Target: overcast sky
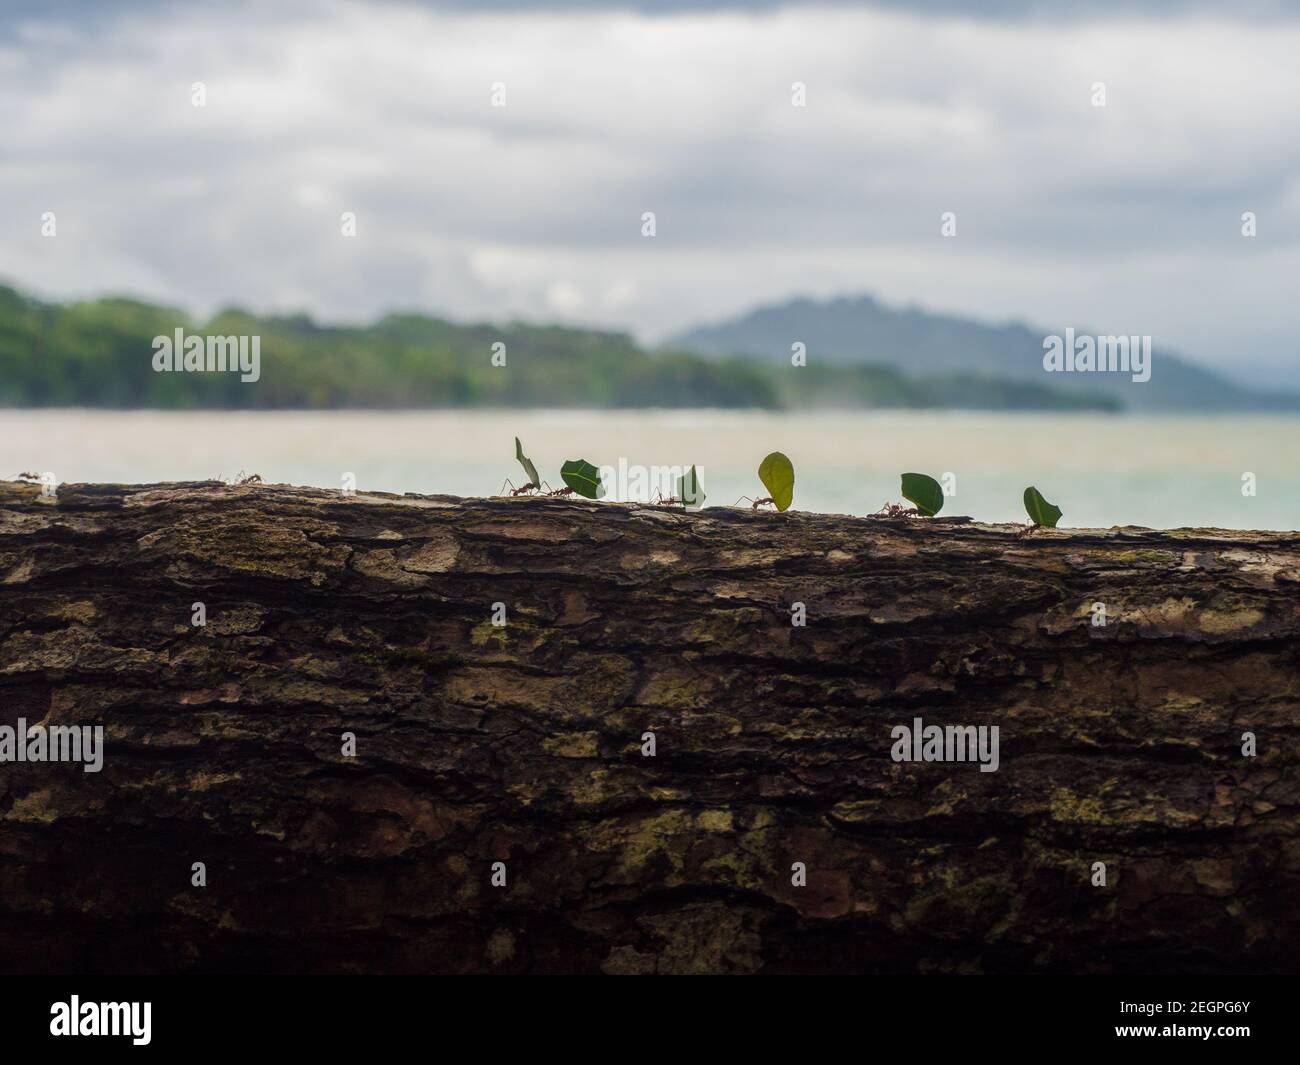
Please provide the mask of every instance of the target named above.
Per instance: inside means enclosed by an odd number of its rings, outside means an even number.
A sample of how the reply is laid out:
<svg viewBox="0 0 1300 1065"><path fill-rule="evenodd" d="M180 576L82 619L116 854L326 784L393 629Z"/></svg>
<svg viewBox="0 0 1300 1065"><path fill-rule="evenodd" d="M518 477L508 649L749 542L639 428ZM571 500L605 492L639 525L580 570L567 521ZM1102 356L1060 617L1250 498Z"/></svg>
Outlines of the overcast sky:
<svg viewBox="0 0 1300 1065"><path fill-rule="evenodd" d="M1296 107L1300 92L1300 13L1287 4L1151 4L1014 2L982 4L973 18L956 1L886 6L692 2L644 4L249 2L15 3L0 18L0 278L46 298L126 293L204 313L227 304L353 321L398 308L467 319L560 320L626 328L647 340L788 296L872 293L890 302L1046 326L1140 333L1253 380L1299 376L1300 176ZM1241 237L1241 212L1257 213L1258 237ZM356 212L357 237L340 235L341 212ZM657 237L641 237L642 212L656 212ZM944 211L957 213L957 237L940 236ZM44 211L56 212L57 237L40 236ZM807 84L807 107L791 106L794 81ZM191 106L194 81L206 83L207 107ZM1092 107L1093 82L1105 82L1107 107ZM492 83L505 83L506 107L491 106Z"/></svg>

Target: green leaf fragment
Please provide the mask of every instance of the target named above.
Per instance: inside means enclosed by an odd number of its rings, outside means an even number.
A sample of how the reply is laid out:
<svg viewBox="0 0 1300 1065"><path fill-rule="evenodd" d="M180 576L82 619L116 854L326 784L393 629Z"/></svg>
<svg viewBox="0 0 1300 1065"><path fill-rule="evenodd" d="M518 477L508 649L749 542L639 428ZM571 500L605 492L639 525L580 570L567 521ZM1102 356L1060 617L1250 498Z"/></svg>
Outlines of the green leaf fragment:
<svg viewBox="0 0 1300 1065"><path fill-rule="evenodd" d="M778 511L785 511L790 507L793 498L794 480L793 466L789 458L780 452L773 452L764 458L758 470L760 480L773 500Z"/></svg>
<svg viewBox="0 0 1300 1065"><path fill-rule="evenodd" d="M944 496L941 485L933 478L927 475L913 472L901 474L901 492L904 498L913 503L924 516L930 517L938 513L943 508Z"/></svg>
<svg viewBox="0 0 1300 1065"><path fill-rule="evenodd" d="M683 502L687 507L701 507L706 497L700 483L695 465L678 479L677 490L677 498Z"/></svg>
<svg viewBox="0 0 1300 1065"><path fill-rule="evenodd" d="M1055 528L1062 515L1061 509L1053 504L1048 503L1038 490L1031 485L1024 491L1024 506L1029 517L1035 525Z"/></svg>
<svg viewBox="0 0 1300 1065"><path fill-rule="evenodd" d="M562 466L560 479L577 494L589 499L598 499L605 494L597 467L584 460L568 460Z"/></svg>
<svg viewBox="0 0 1300 1065"><path fill-rule="evenodd" d="M516 448L516 457L525 471L529 479L528 483L535 488L540 488L540 480L536 468L530 459L524 455L520 441L518 437L515 438Z"/></svg>

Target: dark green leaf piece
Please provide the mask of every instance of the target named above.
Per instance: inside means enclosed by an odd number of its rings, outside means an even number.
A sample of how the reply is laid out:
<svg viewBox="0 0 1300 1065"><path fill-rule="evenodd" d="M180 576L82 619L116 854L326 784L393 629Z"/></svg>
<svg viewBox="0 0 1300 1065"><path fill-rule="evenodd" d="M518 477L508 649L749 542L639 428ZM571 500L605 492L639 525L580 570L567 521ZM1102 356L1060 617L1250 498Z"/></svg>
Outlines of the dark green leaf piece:
<svg viewBox="0 0 1300 1065"><path fill-rule="evenodd" d="M683 502L687 507L701 507L706 497L700 482L696 468L694 464L683 476L678 479L677 490L677 498Z"/></svg>
<svg viewBox="0 0 1300 1065"><path fill-rule="evenodd" d="M568 460L562 465L561 474L562 481L577 494L589 499L598 499L605 493L597 467L584 460Z"/></svg>
<svg viewBox="0 0 1300 1065"><path fill-rule="evenodd" d="M1062 515L1060 508L1046 501L1039 491L1035 487L1031 486L1025 489L1024 498L1024 506L1029 517L1035 525L1051 528L1055 528Z"/></svg>
<svg viewBox="0 0 1300 1065"><path fill-rule="evenodd" d="M913 503L924 516L931 517L938 513L943 508L944 496L941 485L933 478L927 475L913 472L901 474L901 492L904 498Z"/></svg>

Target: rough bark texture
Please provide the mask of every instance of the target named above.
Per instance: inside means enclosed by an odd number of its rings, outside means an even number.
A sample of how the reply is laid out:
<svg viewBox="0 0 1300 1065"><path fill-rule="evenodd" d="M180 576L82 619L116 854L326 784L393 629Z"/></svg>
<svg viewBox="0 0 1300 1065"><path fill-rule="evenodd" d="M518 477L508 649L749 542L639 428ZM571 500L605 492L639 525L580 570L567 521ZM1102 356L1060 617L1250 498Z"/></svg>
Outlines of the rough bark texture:
<svg viewBox="0 0 1300 1065"><path fill-rule="evenodd" d="M105 724L108 752L98 775L69 764L0 764L0 968L11 971L962 972L1031 971L1294 971L1299 943L1296 743L1300 714L1300 535L1201 531L1070 531L1017 540L1011 527L716 509L695 513L570 501L359 495L277 486L64 486L48 501L36 485L0 483L0 723ZM1002 766L894 763L890 730L919 716L928 724L999 725ZM491 886L492 862L506 862L507 886ZM792 886L792 862L807 863L807 887ZM190 886L195 861L206 863L207 887ZM342 733L356 733L357 757L341 755ZM190 625L194 602L206 603L207 627ZM807 627L791 625L793 602L806 603ZM1242 756L1244 731L1256 733L1258 756ZM1105 603L1110 623L1091 625L1093 602ZM656 734L657 756L642 756L643 733ZM1090 882L1097 861L1107 864L1107 886ZM506 627L491 624L496 602L507 604Z"/></svg>

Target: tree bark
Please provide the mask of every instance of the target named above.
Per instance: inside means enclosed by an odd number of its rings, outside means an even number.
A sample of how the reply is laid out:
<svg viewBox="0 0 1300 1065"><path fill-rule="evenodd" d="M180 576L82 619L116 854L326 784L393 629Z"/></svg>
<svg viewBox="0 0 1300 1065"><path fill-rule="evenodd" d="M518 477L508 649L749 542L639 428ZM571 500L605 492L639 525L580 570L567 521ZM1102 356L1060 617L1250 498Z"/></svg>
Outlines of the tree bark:
<svg viewBox="0 0 1300 1065"><path fill-rule="evenodd" d="M1300 535L1206 530L1070 530L1017 539L1015 527L714 508L699 512L566 500L393 496L262 485L61 486L52 500L36 485L0 482L0 725L104 725L103 771L65 764L0 762L0 968L12 972L345 971L378 972L1295 972L1300 937L1296 746L1300 712ZM923 724L1000 727L1000 766L892 760L893 728Z"/></svg>

